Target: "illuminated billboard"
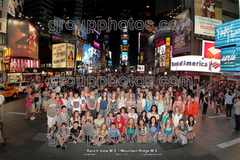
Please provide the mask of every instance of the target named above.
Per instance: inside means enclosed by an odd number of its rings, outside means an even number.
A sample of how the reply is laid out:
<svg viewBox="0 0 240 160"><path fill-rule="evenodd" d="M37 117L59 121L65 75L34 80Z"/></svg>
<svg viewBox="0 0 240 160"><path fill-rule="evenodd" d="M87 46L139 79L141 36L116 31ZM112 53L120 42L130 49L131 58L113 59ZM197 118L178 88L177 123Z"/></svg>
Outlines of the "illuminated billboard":
<svg viewBox="0 0 240 160"><path fill-rule="evenodd" d="M127 39L123 39L122 42L123 44L127 44L128 42L128 40Z"/></svg>
<svg viewBox="0 0 240 160"><path fill-rule="evenodd" d="M215 35L215 27L218 25L222 24L222 4L220 0L195 0L194 3L195 21L195 34L210 36L214 37Z"/></svg>
<svg viewBox="0 0 240 160"><path fill-rule="evenodd" d="M160 46L156 48L155 49L155 67L165 67L166 52L166 46L165 44Z"/></svg>
<svg viewBox="0 0 240 160"><path fill-rule="evenodd" d="M122 52L122 62L127 62L128 60L128 53L126 52Z"/></svg>
<svg viewBox="0 0 240 160"><path fill-rule="evenodd" d="M8 47L11 48L11 57L22 57L29 58L38 59L38 52L39 48L38 41L38 32L36 28L31 24L30 25L29 21L23 20L25 21L9 19L11 20L8 20Z"/></svg>

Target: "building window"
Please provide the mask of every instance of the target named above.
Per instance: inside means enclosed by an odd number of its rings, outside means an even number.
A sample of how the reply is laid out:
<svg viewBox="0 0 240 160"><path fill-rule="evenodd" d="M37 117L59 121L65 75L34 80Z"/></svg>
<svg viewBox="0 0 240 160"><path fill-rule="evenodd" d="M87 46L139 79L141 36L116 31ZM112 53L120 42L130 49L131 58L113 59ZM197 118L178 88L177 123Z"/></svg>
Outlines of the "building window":
<svg viewBox="0 0 240 160"><path fill-rule="evenodd" d="M46 68L51 68L52 66L52 64L51 63L47 63L46 66Z"/></svg>
<svg viewBox="0 0 240 160"><path fill-rule="evenodd" d="M0 32L2 29L2 22L0 22Z"/></svg>
<svg viewBox="0 0 240 160"><path fill-rule="evenodd" d="M2 18L2 11L0 9L0 18Z"/></svg>
<svg viewBox="0 0 240 160"><path fill-rule="evenodd" d="M45 64L41 64L41 68L45 68Z"/></svg>
<svg viewBox="0 0 240 160"><path fill-rule="evenodd" d="M3 0L0 0L0 7L3 7Z"/></svg>
<svg viewBox="0 0 240 160"><path fill-rule="evenodd" d="M0 34L0 45L5 45L6 43L6 35L4 34Z"/></svg>

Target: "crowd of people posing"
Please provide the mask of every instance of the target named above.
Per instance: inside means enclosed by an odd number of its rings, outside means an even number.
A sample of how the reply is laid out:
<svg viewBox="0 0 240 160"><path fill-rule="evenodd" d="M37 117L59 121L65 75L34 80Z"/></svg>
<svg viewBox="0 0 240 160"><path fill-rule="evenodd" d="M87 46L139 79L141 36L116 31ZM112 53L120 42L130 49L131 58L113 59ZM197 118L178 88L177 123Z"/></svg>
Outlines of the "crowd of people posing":
<svg viewBox="0 0 240 160"><path fill-rule="evenodd" d="M187 144L189 139L195 138L196 117L198 114L198 104L194 99L192 95L184 91L183 93L178 93L177 97L173 97L171 93L171 88L167 90L156 91L154 95L147 89L137 88L134 94L131 88L126 92L119 87L115 91L109 92L107 87L100 93L97 88L90 90L86 86L80 93L71 91L67 92L56 92L50 90L46 87L42 93L40 89L37 93L31 92L31 89L28 90L26 106L26 118L27 120L29 111L34 115L29 119L33 120L36 119L35 114L40 112L42 106L47 116L47 138L51 138L54 134L57 138L59 143L56 147L66 149L66 145L64 144L70 136L74 144L83 141L91 141L94 145L107 143L112 144L117 144L125 140L142 143L163 141L164 142L172 142L173 136L177 136L178 140L184 145ZM38 106L35 108L35 102ZM183 98L184 95L187 99Z"/></svg>

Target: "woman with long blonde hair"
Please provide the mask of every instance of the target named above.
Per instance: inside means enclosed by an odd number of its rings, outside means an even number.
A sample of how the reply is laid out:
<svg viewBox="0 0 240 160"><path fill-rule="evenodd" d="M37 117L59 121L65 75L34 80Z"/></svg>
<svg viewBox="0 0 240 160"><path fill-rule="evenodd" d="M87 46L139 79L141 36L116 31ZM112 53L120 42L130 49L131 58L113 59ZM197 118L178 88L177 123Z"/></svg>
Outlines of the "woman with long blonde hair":
<svg viewBox="0 0 240 160"><path fill-rule="evenodd" d="M152 93L153 92L149 91L146 97L146 104L145 109L148 113L150 110L151 106L155 104L155 100L152 95Z"/></svg>
<svg viewBox="0 0 240 160"><path fill-rule="evenodd" d="M132 111L131 110L131 108L135 108L136 106L134 95L133 93L129 93L129 94L126 104L128 112Z"/></svg>
<svg viewBox="0 0 240 160"><path fill-rule="evenodd" d="M136 128L135 123L133 118L129 118L125 126L125 130L124 130L126 135L127 135L128 142L129 141L134 142L134 138L136 137Z"/></svg>
<svg viewBox="0 0 240 160"><path fill-rule="evenodd" d="M126 96L125 91L121 91L118 99L117 100L117 110L119 111L122 107L126 108L126 104L127 100Z"/></svg>
<svg viewBox="0 0 240 160"><path fill-rule="evenodd" d="M164 107L167 107L170 112L172 109L172 99L170 93L171 92L167 92L165 95L164 102Z"/></svg>
<svg viewBox="0 0 240 160"><path fill-rule="evenodd" d="M172 137L175 129L173 125L172 120L169 116L166 120L166 121L162 128L163 137L162 138L165 143L167 141L170 142L172 141Z"/></svg>

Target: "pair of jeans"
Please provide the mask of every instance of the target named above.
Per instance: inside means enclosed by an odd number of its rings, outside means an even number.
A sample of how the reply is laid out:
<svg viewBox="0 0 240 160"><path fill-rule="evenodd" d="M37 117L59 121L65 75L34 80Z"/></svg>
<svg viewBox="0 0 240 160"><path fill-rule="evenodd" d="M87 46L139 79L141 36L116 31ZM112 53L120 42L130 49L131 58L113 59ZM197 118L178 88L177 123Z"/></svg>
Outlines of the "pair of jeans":
<svg viewBox="0 0 240 160"><path fill-rule="evenodd" d="M240 128L240 115L236 115L235 113L235 118L236 130L239 130Z"/></svg>
<svg viewBox="0 0 240 160"><path fill-rule="evenodd" d="M221 104L217 104L216 107L216 113L218 113L218 108L221 112L222 114L223 112L221 108Z"/></svg>
<svg viewBox="0 0 240 160"><path fill-rule="evenodd" d="M234 105L230 104L226 104L226 117L231 117L232 106Z"/></svg>
<svg viewBox="0 0 240 160"><path fill-rule="evenodd" d="M99 114L100 113L101 113L103 118L104 118L105 121L106 119L106 114L108 110L100 110Z"/></svg>
<svg viewBox="0 0 240 160"><path fill-rule="evenodd" d="M67 114L68 112L69 117L72 117L72 109L67 109Z"/></svg>

